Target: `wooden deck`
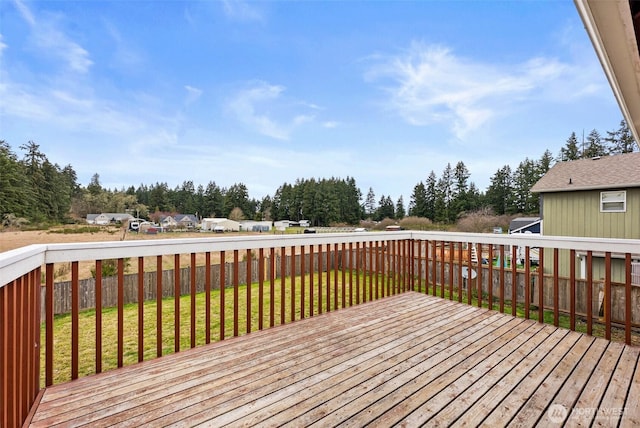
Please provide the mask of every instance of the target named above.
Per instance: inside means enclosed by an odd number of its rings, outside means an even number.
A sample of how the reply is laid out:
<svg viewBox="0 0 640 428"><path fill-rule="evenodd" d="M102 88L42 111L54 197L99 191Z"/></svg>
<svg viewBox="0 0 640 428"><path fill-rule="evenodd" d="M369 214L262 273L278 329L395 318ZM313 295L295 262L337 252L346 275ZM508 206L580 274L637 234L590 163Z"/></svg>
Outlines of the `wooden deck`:
<svg viewBox="0 0 640 428"><path fill-rule="evenodd" d="M418 425L489 426L581 425L632 426L640 425L640 388L639 349L543 324L416 293L407 293L206 346L48 388L31 422L32 427L69 426L191 426L200 424L206 426L365 426Z"/></svg>

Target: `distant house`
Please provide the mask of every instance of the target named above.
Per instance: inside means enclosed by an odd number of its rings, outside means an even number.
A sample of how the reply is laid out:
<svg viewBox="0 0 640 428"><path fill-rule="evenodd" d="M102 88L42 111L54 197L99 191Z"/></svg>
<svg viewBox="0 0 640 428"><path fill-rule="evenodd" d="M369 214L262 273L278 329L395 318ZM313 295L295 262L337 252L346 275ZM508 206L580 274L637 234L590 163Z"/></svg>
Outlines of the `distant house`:
<svg viewBox="0 0 640 428"><path fill-rule="evenodd" d="M629 153L589 159L583 159L556 163L530 190L540 194L541 229L544 235L559 236L634 239L640 239L640 153ZM599 260L594 260L593 278L598 279L604 277L602 254L594 254ZM616 264L622 265L622 260L613 260L613 281L622 281L621 275L624 270L615 268ZM586 271L586 254L578 254L580 271L584 275ZM561 263L561 274L568 274L568 263Z"/></svg>
<svg viewBox="0 0 640 428"><path fill-rule="evenodd" d="M510 221L508 234L521 233L528 233L541 234L541 217L517 217Z"/></svg>
<svg viewBox="0 0 640 428"><path fill-rule="evenodd" d="M163 228L168 229L176 228L178 225L178 223L173 216L168 215L166 216L161 216L159 220L159 223Z"/></svg>
<svg viewBox="0 0 640 428"><path fill-rule="evenodd" d="M201 231L211 231L238 232L240 229L240 223L236 221L225 218L203 218L200 223Z"/></svg>
<svg viewBox="0 0 640 428"><path fill-rule="evenodd" d="M96 224L96 218L101 214L87 214L86 221L89 224Z"/></svg>
<svg viewBox="0 0 640 428"><path fill-rule="evenodd" d="M127 213L102 213L98 215L96 214L87 214L87 223L92 224L103 225L128 223L129 221L134 219L134 217Z"/></svg>
<svg viewBox="0 0 640 428"><path fill-rule="evenodd" d="M181 228L192 229L198 226L199 222L197 217L195 215L187 214L175 214L174 218L177 224L177 227Z"/></svg>

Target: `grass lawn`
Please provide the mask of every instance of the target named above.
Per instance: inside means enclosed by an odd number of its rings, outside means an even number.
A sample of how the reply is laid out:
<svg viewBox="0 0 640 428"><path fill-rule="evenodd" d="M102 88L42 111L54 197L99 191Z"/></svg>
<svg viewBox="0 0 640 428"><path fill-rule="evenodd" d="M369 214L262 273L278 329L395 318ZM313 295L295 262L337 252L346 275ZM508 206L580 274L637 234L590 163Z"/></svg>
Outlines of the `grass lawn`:
<svg viewBox="0 0 640 428"><path fill-rule="evenodd" d="M262 285L263 305L262 327L269 328L272 317L275 325L301 318L301 301L304 294L304 315L308 318L310 311L311 277L307 274L304 278L304 293L302 293L303 277L296 277L292 280L295 291L293 310L291 302L292 278L275 281L272 295L268 280ZM71 316L67 314L54 317L54 383L60 383L71 379ZM331 271L313 275L313 313L318 314L321 305L323 313L343 306L343 287L342 274ZM95 373L96 361L96 310L88 310L79 313L79 377ZM251 331L259 330L259 300L260 286L255 282L249 288L242 286L238 287L238 319L237 334L242 335L247 333L247 315L250 320ZM117 307L102 310L102 371L106 371L117 367ZM129 365L138 362L138 304L129 304L124 307L123 365ZM144 360L156 358L157 340L156 332L157 310L155 301L146 301L143 306L143 350ZM174 327L174 298L167 298L162 301L162 355L174 353L175 340ZM366 287L363 283L365 275L360 272L359 279L360 288L356 289L356 276L355 271L350 279L347 273L344 283L344 306L350 306L350 288L353 283L351 297L355 305L357 292L360 302L370 300L369 285L373 281L373 296L375 300L375 276L366 275ZM191 296L181 296L180 301L180 350L191 348ZM206 344L206 293L200 293L195 296L195 346ZM224 299L224 338L234 337L234 288L226 288ZM210 331L211 341L220 340L220 290L211 290ZM385 278L378 276L378 292L380 296L388 294ZM604 325L593 322L593 336L604 336ZM570 328L570 316L560 314L559 327ZM624 331L612 328L612 339L624 342ZM41 358L41 373L44 373L44 323L41 332L42 353ZM544 311L544 323L553 324L554 316L552 311ZM576 331L586 332L586 322L576 318ZM538 320L537 308L531 305L528 318ZM518 317L525 317L524 305L518 304L515 309ZM444 298L458 299L457 290L450 296L446 286ZM504 313L511 314L511 302L505 301ZM247 296L248 290L251 298L250 310L247 314ZM640 338L633 334L631 343L640 344ZM483 296L482 306L488 308L488 296ZM330 282L329 290L330 306L327 301L327 278ZM322 304L318 300L320 282L322 291ZM474 292L471 304L477 307L477 300ZM463 291L462 301L467 302L467 295ZM499 310L498 302L494 302L493 309ZM440 286L436 293L440 297ZM269 309L273 305L273 316Z"/></svg>
<svg viewBox="0 0 640 428"><path fill-rule="evenodd" d="M275 281L272 296L268 279L263 285L263 308L262 327L269 328L271 321L270 305L273 305L273 325L290 322L292 318L301 319L302 277L295 277L293 283L295 290L293 312L291 305L292 278L285 278L284 285L279 278ZM54 383L60 383L71 379L71 341L72 319L70 314L54 316ZM94 373L96 365L96 310L86 310L79 313L79 377ZM321 305L323 312L341 307L343 298L342 276L340 272L336 281L335 272L331 271L313 275L313 313L318 314ZM117 334L118 312L116 307L102 309L102 372L117 367ZM249 288L243 285L238 287L238 319L237 334L242 335L247 333L247 316L251 319L251 331L259 330L259 284L255 283ZM129 365L138 361L138 303L124 305L123 365ZM143 307L143 350L144 360L156 358L158 338L156 334L157 310L156 301L145 301ZM164 298L162 302L162 355L174 353L175 339L174 316L175 298ZM180 350L191 348L191 295L180 297ZM206 344L206 293L198 293L195 297L195 346ZM360 287L356 289L356 273L349 282L348 273L345 279L344 296L345 307L350 305L350 288L353 283L352 298L355 305L357 292L360 301L369 300L369 285L374 277L366 276L366 299L363 273L359 275ZM224 338L234 337L234 288L226 288L224 299ZM220 290L211 290L210 333L211 341L220 340ZM308 317L310 312L311 276L307 274L304 278L304 316ZM41 358L41 373L44 373L45 330L43 324L41 330L42 353ZM251 297L250 313L247 315L247 290ZM378 293L382 294L382 277L378 277ZM329 292L330 304L327 300L327 278L331 280ZM322 303L318 299L320 282L322 291Z"/></svg>

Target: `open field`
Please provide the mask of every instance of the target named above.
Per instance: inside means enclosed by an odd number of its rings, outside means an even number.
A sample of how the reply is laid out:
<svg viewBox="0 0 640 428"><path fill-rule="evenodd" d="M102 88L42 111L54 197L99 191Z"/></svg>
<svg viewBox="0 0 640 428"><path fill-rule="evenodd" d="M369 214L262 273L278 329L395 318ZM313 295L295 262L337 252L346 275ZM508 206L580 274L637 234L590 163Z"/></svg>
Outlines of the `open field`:
<svg viewBox="0 0 640 428"><path fill-rule="evenodd" d="M96 232L72 233L56 233L55 229L49 230L27 231L12 231L0 232L0 252L11 250L33 244L88 242L115 241L123 240L123 231L119 228L96 228ZM175 232L158 234L154 235L130 233L124 234L124 240L128 241L135 240L161 239L174 238L198 238L219 236L212 233L190 232Z"/></svg>
<svg viewBox="0 0 640 428"><path fill-rule="evenodd" d="M96 232L70 233L56 233L56 229L33 231L12 231L0 232L0 253L34 244L90 242L147 240L160 239L189 238L209 238L225 236L237 236L239 233L227 234L220 234L196 232L172 232L155 234L133 233L129 232L124 233L122 228L96 228ZM54 275L55 281L66 281L70 279L70 264L56 264ZM81 262L79 266L80 279L88 278L92 276L91 270L96 266L93 262ZM163 257L163 268L173 270L174 262L173 256L169 255ZM129 263L126 268L126 273L137 273L137 263ZM181 255L181 263L184 267L190 263L189 254ZM146 258L146 266L155 266L155 258ZM199 266L204 264L204 256L200 254L197 262ZM233 252L227 255L227 261L233 261ZM219 262L214 256L212 262Z"/></svg>

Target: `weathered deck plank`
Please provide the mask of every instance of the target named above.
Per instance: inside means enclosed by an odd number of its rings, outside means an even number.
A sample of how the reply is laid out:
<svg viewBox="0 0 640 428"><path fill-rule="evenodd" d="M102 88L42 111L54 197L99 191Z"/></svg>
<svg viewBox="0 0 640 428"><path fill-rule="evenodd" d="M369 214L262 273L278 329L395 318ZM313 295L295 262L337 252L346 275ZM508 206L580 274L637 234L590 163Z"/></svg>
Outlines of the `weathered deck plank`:
<svg viewBox="0 0 640 428"><path fill-rule="evenodd" d="M638 421L640 390L639 350L550 326L417 293L407 293L201 347L48 388L31 422L32 427L89 424L95 426L245 426L305 425L378 426L402 425L513 426L548 425L559 422L571 425L618 423L631 427ZM603 419L606 410L625 409L613 418ZM584 409L604 409L590 418L583 417Z"/></svg>

